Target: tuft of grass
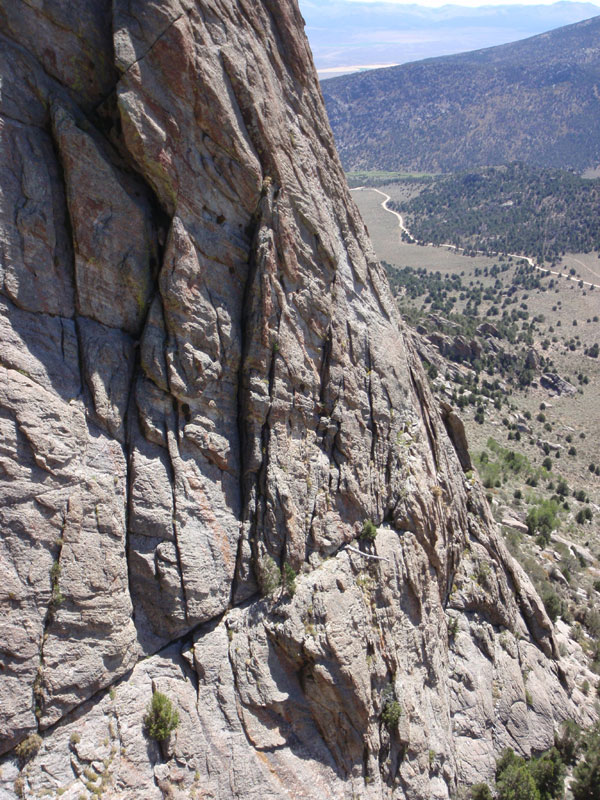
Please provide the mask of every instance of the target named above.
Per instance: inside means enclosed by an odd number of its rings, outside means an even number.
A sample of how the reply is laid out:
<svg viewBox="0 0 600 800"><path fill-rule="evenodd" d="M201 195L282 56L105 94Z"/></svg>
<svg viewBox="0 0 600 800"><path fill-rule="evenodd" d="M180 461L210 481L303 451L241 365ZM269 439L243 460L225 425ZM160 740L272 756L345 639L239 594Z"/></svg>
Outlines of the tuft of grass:
<svg viewBox="0 0 600 800"><path fill-rule="evenodd" d="M15 748L15 753L22 762L26 762L32 759L37 754L41 747L42 743L42 738L38 734L32 733L18 744Z"/></svg>

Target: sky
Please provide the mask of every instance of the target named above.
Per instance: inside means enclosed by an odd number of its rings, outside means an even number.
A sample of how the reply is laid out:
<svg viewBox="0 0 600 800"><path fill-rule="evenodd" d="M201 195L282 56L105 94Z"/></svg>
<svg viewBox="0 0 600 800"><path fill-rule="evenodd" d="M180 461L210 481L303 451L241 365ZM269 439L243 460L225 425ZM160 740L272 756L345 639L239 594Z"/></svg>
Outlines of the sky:
<svg viewBox="0 0 600 800"><path fill-rule="evenodd" d="M417 5L431 7L441 7L445 5L455 5L473 8L485 6L506 5L550 5L556 3L558 0L458 0L449 4L448 0L407 0L385 0L385 2L394 5ZM383 0L341 0L341 2L349 3L381 3ZM590 1L595 5L600 6L600 2ZM577 2L577 0L563 0L566 2Z"/></svg>
<svg viewBox="0 0 600 800"><path fill-rule="evenodd" d="M301 11L306 21L306 30L313 52L318 72L323 78L378 66L386 66L499 45L523 39L552 29L571 24L600 14L600 0L561 0L456 0L451 5L445 0L305 0L299 0Z"/></svg>

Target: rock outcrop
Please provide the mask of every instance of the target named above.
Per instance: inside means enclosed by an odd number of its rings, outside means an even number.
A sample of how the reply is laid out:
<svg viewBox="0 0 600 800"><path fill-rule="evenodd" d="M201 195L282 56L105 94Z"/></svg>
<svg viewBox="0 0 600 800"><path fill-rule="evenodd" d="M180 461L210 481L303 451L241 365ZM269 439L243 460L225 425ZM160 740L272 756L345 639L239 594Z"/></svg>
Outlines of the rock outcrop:
<svg viewBox="0 0 600 800"><path fill-rule="evenodd" d="M0 797L221 798L448 798L458 786L492 774L495 754L508 744L525 754L548 747L560 719L581 714L543 606L500 542L478 483L464 473L429 390L349 192L334 147L296 0L76 0L1 0L0 302L1 563ZM144 737L143 718L153 689L171 697L182 721L162 746ZM268 584L285 563L298 574L294 597ZM394 696L403 711L397 724L384 725L381 711ZM38 734L42 744L28 761L17 745ZM379 526L374 544L358 539L366 519Z"/></svg>
<svg viewBox="0 0 600 800"><path fill-rule="evenodd" d="M577 390L576 387L555 373L546 373L541 376L540 382L541 386L558 395L564 394L571 395L576 394Z"/></svg>

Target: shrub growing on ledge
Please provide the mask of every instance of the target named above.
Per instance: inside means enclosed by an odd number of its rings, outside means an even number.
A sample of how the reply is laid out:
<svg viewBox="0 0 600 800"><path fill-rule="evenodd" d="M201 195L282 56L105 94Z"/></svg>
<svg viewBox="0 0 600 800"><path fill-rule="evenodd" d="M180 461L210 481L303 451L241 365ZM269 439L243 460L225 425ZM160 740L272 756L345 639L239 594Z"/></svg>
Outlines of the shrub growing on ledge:
<svg viewBox="0 0 600 800"><path fill-rule="evenodd" d="M469 795L470 800L493 800L493 796L490 789L488 785L484 783L480 783L472 786Z"/></svg>
<svg viewBox="0 0 600 800"><path fill-rule="evenodd" d="M22 762L27 762L37 754L42 744L42 738L36 733L30 735L19 743L15 748L15 753Z"/></svg>
<svg viewBox="0 0 600 800"><path fill-rule="evenodd" d="M281 585L281 572L274 559L270 555L266 554L261 557L259 562L258 577L262 595L265 596L272 594L277 587Z"/></svg>
<svg viewBox="0 0 600 800"><path fill-rule="evenodd" d="M366 520L363 525L363 527L360 536L361 539L369 541L375 541L377 534L377 528L372 520Z"/></svg>
<svg viewBox="0 0 600 800"><path fill-rule="evenodd" d="M381 719L387 728L390 730L394 729L397 725L402 714L402 709L399 702L394 699L386 702L382 710Z"/></svg>
<svg viewBox="0 0 600 800"><path fill-rule="evenodd" d="M155 691L144 718L144 725L147 735L151 738L160 742L166 740L179 723L179 716L177 711L167 696L160 692Z"/></svg>
<svg viewBox="0 0 600 800"><path fill-rule="evenodd" d="M283 569L281 573L281 584L282 588L290 597L294 596L296 589L296 573L289 563L284 562Z"/></svg>

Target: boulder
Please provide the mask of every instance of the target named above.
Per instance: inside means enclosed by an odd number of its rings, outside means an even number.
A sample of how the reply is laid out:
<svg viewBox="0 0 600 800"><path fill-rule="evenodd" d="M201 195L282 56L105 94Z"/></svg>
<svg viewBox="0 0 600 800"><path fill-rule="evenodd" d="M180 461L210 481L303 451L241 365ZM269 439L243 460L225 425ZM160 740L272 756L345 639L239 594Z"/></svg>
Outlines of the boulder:
<svg viewBox="0 0 600 800"><path fill-rule="evenodd" d="M571 395L576 394L577 390L576 387L555 373L544 373L540 379L541 386L546 389L559 395L564 394Z"/></svg>

